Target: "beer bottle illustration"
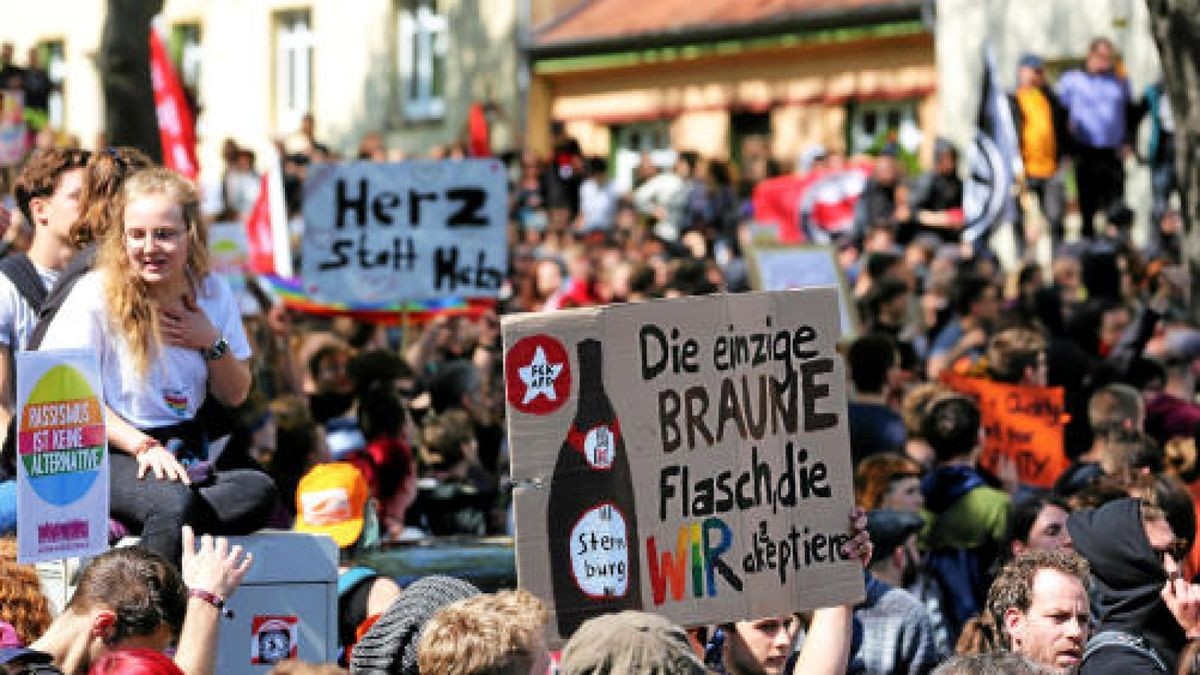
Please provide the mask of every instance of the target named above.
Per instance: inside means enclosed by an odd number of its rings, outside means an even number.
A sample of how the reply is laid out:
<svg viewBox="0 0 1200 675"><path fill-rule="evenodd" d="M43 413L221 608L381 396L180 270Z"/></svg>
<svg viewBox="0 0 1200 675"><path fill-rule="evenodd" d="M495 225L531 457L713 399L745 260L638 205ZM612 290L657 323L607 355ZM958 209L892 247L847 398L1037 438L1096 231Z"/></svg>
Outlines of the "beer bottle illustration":
<svg viewBox="0 0 1200 675"><path fill-rule="evenodd" d="M601 342L587 338L577 345L579 380L578 408L555 465L548 507L548 525L552 581L560 636L569 637L585 620L610 611L642 608L635 506L632 478L624 440L615 411L603 387Z"/></svg>

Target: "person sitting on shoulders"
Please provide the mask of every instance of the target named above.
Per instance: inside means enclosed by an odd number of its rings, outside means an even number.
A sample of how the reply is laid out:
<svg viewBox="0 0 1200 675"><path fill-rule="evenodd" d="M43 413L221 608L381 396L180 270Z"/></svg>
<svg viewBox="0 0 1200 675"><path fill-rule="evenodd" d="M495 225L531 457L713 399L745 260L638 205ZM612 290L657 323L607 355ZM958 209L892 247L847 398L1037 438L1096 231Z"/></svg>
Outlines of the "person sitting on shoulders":
<svg viewBox="0 0 1200 675"><path fill-rule="evenodd" d="M140 531L143 545L177 562L181 555L180 528L187 523L207 532L246 534L265 524L274 504L275 488L267 474L253 470L215 471L208 458L206 434L196 417L206 395L229 407L244 401L251 385L248 361L250 350L237 303L228 285L208 269L206 230L199 217L197 189L177 172L151 167L126 179L123 191L123 220L104 234L95 269L80 279L60 309L41 346L48 349L84 348L97 352L104 401L108 409L106 432L111 452L111 507L114 518Z"/></svg>

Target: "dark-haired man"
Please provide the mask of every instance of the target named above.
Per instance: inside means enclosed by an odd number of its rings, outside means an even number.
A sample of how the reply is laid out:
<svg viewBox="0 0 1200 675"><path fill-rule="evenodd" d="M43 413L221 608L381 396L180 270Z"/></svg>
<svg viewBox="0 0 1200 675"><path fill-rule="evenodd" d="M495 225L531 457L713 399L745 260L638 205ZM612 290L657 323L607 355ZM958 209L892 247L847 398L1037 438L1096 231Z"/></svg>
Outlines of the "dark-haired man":
<svg viewBox="0 0 1200 675"><path fill-rule="evenodd" d="M982 356L999 313L1000 290L992 280L973 274L961 274L955 279L953 297L954 318L937 336L931 345L927 363L927 374L930 380L936 380L943 369L953 366L958 359L964 356L975 358Z"/></svg>
<svg viewBox="0 0 1200 675"><path fill-rule="evenodd" d="M1117 69L1117 54L1113 42L1103 36L1092 40L1089 46L1084 69L1071 70L1063 75L1058 82L1057 93L1068 114L1068 127L1074 142L1074 162L1083 237L1089 238L1095 235L1094 216L1122 198L1124 193L1124 175L1123 160L1130 152L1131 93L1128 81Z"/></svg>
<svg viewBox="0 0 1200 675"><path fill-rule="evenodd" d="M1026 192L1037 198L1041 212L1050 226L1054 248L1061 244L1064 238L1065 192L1059 168L1069 142L1065 111L1056 95L1046 82L1042 57L1025 53L1018 62L1017 87L1008 98L1019 140L1024 174L1024 187ZM1018 255L1022 257L1035 231L1025 220L1023 209L1017 209L1014 236Z"/></svg>
<svg viewBox="0 0 1200 675"><path fill-rule="evenodd" d="M177 635L179 639L174 661L189 675L214 673L217 634L224 603L240 584L252 561L250 554L243 555L240 545L230 548L226 539L203 536L198 549L191 528L183 528L183 556L182 573L158 553L139 547L115 548L95 558L83 569L77 588L65 610L51 624L44 635L33 643L30 648L69 675L85 675L94 661L110 650L128 648L166 649Z"/></svg>
<svg viewBox="0 0 1200 675"><path fill-rule="evenodd" d="M869 565L865 599L855 607L853 622L855 641L849 672L891 672L924 673L933 669L939 659L932 620L924 604L905 589L916 581L921 562L916 539L925 522L917 513L883 510L868 513L868 528L873 545L873 554Z"/></svg>
<svg viewBox="0 0 1200 675"><path fill-rule="evenodd" d="M887 405L888 391L898 360L897 349L891 338L885 334L874 333L861 336L852 343L847 353L847 362L854 387L848 409L852 460L856 464L864 458L876 453L902 451L906 436L904 424L899 414Z"/></svg>
<svg viewBox="0 0 1200 675"><path fill-rule="evenodd" d="M953 395L931 402L922 420L922 436L935 452L935 469L922 480L922 489L931 524L923 542L930 553L929 568L942 587L949 605L945 608L952 631L956 633L967 619L980 613L986 591L985 569L998 553L1006 538L1010 498L1007 494L988 485L975 467L981 445L980 411L972 400L963 396Z"/></svg>
<svg viewBox="0 0 1200 675"><path fill-rule="evenodd" d="M0 262L0 443L7 431L13 412L15 396L15 354L24 350L37 322L38 312L46 295L76 251L69 239L69 232L79 217L80 197L89 153L79 150L51 149L41 151L32 156L18 176L14 189L18 205L25 219L33 228L33 238L28 252L11 253ZM14 482L0 481L0 534L15 531L16 519ZM16 468L0 467L0 478Z"/></svg>

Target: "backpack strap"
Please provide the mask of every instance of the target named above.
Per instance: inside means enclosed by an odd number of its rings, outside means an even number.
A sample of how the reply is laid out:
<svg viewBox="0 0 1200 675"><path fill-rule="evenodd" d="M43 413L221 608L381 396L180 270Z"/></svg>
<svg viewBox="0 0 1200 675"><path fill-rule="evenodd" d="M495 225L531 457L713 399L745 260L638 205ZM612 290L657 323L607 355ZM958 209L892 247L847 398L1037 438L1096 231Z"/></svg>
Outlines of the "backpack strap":
<svg viewBox="0 0 1200 675"><path fill-rule="evenodd" d="M7 277L31 308L34 314L39 314L48 294L40 275L26 254L21 252L9 254L0 259L0 273ZM15 479L17 474L15 458L16 415L13 416L8 425L6 437L0 449L0 480ZM12 345L12 352L17 352L16 345Z"/></svg>
<svg viewBox="0 0 1200 675"><path fill-rule="evenodd" d="M97 253L96 244L75 253L49 292L38 313L38 321L29 339L27 346L28 351L36 351L39 347L58 310L65 301L76 282L86 274L93 266Z"/></svg>
<svg viewBox="0 0 1200 675"><path fill-rule="evenodd" d="M47 296L47 290L36 268L25 253L15 253L0 259L0 272L10 280L33 310L35 314L39 312Z"/></svg>
<svg viewBox="0 0 1200 675"><path fill-rule="evenodd" d="M1087 643L1080 663L1086 663L1088 659L1099 651L1106 648L1121 649L1134 652L1153 662L1158 672L1165 673L1170 672L1162 659L1152 648L1148 646L1143 638L1127 632L1118 630L1104 630L1092 637Z"/></svg>

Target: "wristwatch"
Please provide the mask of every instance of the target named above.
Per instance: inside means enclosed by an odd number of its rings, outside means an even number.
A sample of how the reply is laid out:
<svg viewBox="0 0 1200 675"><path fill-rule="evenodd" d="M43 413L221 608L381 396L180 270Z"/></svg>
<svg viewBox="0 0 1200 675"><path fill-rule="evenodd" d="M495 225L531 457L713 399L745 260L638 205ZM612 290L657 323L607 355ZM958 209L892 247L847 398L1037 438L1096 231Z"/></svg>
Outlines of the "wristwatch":
<svg viewBox="0 0 1200 675"><path fill-rule="evenodd" d="M222 336L217 339L211 346L200 350L202 357L207 361L214 361L223 358L229 351L229 345L226 339Z"/></svg>

